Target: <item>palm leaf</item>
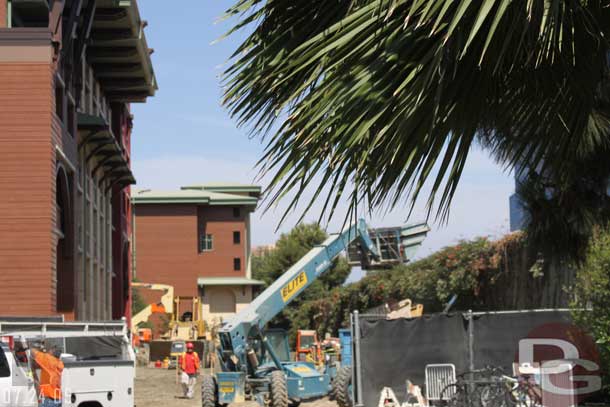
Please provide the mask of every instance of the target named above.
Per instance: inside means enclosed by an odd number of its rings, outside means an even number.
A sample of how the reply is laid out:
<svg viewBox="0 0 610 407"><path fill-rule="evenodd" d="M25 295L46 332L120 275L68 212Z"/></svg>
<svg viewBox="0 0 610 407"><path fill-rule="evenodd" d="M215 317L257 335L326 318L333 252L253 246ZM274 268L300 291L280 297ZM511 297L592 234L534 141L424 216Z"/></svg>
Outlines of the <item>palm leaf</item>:
<svg viewBox="0 0 610 407"><path fill-rule="evenodd" d="M607 108L598 103L608 68L610 9L604 1L576 0L285 0L240 1L227 12L228 16L242 15L235 27L249 26L253 32L237 50L224 77L225 104L237 122L266 139L266 150L259 164L262 174L273 175L267 191L268 205L293 193L290 209L311 191L309 209L313 200L324 199L326 215L332 216L340 199L348 198L353 212L363 201L370 208L399 206L408 195L412 204L429 184L428 208L438 216L446 216L476 135L507 168L526 164L528 168L545 167L561 175L563 161L575 155L583 159L609 142Z"/></svg>

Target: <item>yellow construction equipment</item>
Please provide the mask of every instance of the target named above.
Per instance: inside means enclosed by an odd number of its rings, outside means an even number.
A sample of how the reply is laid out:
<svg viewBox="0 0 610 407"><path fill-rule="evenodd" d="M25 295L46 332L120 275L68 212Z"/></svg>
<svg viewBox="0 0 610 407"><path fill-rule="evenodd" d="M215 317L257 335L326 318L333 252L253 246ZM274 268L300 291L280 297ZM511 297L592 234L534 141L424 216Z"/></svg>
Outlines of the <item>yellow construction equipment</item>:
<svg viewBox="0 0 610 407"><path fill-rule="evenodd" d="M195 340L205 336L205 323L202 317L200 302L199 298L195 297L175 297L173 302L174 304L170 326L170 340ZM181 313L181 302L190 302L192 303L191 310Z"/></svg>
<svg viewBox="0 0 610 407"><path fill-rule="evenodd" d="M423 316L423 304L412 304L412 300L408 299L403 300L399 301L397 305L387 313L386 319L391 320L401 318L415 318Z"/></svg>
<svg viewBox="0 0 610 407"><path fill-rule="evenodd" d="M195 340L205 336L205 324L202 317L199 297L180 297L174 295L174 287L170 285L135 282L133 282L131 287L138 287L153 290L163 291L160 302L149 305L141 311L132 317L131 325L132 327L132 332L137 332L140 324L147 321L152 314L159 313L168 314L172 316L169 323L169 331L161 335L166 339L173 340ZM181 305L188 302L192 303L191 309L181 313Z"/></svg>
<svg viewBox="0 0 610 407"><path fill-rule="evenodd" d="M164 313L173 313L174 297L174 289L171 285L143 283L137 282L131 282L132 287L136 287L154 290L164 291L161 297L160 303L150 304L143 309L143 310L132 316L131 323L131 328L132 332L137 332L140 324L148 321L149 317L153 314L161 311Z"/></svg>
<svg viewBox="0 0 610 407"><path fill-rule="evenodd" d="M316 330L298 330L297 333L295 360L298 361L305 361L313 363L317 365L322 362L322 349L321 344L318 340Z"/></svg>

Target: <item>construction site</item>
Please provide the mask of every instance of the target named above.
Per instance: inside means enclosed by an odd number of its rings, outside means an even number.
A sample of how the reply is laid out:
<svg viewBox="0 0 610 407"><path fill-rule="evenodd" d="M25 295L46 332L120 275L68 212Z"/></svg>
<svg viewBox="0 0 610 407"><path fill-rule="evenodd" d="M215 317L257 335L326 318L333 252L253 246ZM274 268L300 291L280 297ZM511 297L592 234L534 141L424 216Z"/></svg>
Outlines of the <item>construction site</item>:
<svg viewBox="0 0 610 407"><path fill-rule="evenodd" d="M358 0L316 1L238 0L174 2L136 0L0 0L0 407L593 407L610 406L610 73L610 7L603 1L515 0Z"/></svg>

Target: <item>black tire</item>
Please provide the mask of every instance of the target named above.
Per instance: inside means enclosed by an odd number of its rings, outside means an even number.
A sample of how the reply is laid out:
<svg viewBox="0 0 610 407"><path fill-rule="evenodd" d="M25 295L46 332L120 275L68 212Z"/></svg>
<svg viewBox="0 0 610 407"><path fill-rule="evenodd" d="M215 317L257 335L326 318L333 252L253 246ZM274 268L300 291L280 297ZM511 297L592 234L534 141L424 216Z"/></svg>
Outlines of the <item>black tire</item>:
<svg viewBox="0 0 610 407"><path fill-rule="evenodd" d="M202 386L201 384L202 392L202 407L215 407L218 405L217 401L216 384L214 378L210 375L202 375Z"/></svg>
<svg viewBox="0 0 610 407"><path fill-rule="evenodd" d="M270 378L270 407L289 407L289 404L287 388L286 377L283 371L276 370L271 373Z"/></svg>
<svg viewBox="0 0 610 407"><path fill-rule="evenodd" d="M339 407L352 407L353 403L350 388L352 377L352 371L350 366L346 366L339 369L333 383L331 392L337 403Z"/></svg>

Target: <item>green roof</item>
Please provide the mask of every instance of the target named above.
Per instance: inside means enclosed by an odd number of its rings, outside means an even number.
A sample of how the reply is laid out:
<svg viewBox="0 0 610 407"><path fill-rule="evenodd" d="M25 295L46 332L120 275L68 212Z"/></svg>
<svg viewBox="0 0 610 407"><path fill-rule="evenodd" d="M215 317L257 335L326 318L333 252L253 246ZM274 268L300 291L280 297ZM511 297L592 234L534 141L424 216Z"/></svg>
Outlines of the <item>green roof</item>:
<svg viewBox="0 0 610 407"><path fill-rule="evenodd" d="M221 192L216 192L211 190L200 188L195 189L191 187L183 187L179 190L173 191L163 191L146 189L133 191L131 197L134 204L156 204L185 203L204 204L213 206L218 205L235 205L256 206L258 202L258 196L247 196ZM252 188L258 188L260 187L250 186Z"/></svg>
<svg viewBox="0 0 610 407"><path fill-rule="evenodd" d="M243 277L208 277L204 278L198 278L198 286L211 286L234 285L264 285L264 282L257 280L247 278Z"/></svg>
<svg viewBox="0 0 610 407"><path fill-rule="evenodd" d="M260 186L244 184L235 184L227 183L229 184L219 183L210 183L208 184L194 185L184 186L180 188L183 190L204 190L213 192L228 193L249 193L260 194L262 190Z"/></svg>

